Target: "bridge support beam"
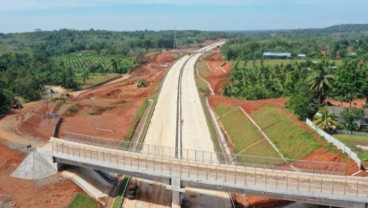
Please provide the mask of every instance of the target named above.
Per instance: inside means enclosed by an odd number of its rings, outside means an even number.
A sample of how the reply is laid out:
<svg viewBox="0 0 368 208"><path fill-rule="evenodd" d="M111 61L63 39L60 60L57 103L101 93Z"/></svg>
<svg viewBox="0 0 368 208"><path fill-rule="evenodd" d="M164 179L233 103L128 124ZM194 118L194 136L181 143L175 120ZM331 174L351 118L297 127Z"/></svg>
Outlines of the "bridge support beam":
<svg viewBox="0 0 368 208"><path fill-rule="evenodd" d="M180 208L181 206L181 193L185 192L185 189L181 188L181 182L180 178L172 178L171 180L171 184L166 186L167 189L172 191L172 207L175 208Z"/></svg>

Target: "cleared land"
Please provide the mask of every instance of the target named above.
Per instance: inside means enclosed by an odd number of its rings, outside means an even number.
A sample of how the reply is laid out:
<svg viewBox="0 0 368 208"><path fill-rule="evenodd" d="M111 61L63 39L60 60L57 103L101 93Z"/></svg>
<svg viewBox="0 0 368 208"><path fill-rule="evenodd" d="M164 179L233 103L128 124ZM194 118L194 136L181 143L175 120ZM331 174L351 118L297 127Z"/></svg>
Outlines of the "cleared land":
<svg viewBox="0 0 368 208"><path fill-rule="evenodd" d="M263 156L266 157L279 157L277 153L267 141L263 137L258 130L241 111L238 106L230 106L223 104L219 104L215 109L216 113L218 114L219 118L232 142L237 153L241 155ZM245 161L240 161L241 162L247 162Z"/></svg>
<svg viewBox="0 0 368 208"><path fill-rule="evenodd" d="M268 106L264 106L257 111L251 114L251 115L257 123L270 138L277 147L285 157L295 159L299 159L303 158L308 155L314 150L321 146L320 144L316 142L312 135L308 132L300 128L291 120L288 117L275 107Z"/></svg>
<svg viewBox="0 0 368 208"><path fill-rule="evenodd" d="M365 146L365 148L368 148L368 135L354 135L341 134L337 135L333 135L334 137L338 139L349 147L355 152L357 153L359 158L362 160L368 160L368 150L363 150L360 148L356 146L358 145Z"/></svg>
<svg viewBox="0 0 368 208"><path fill-rule="evenodd" d="M82 192L82 190L70 180L65 179L58 174L44 179L34 180L34 181L15 178L10 176L26 156L26 154L16 149L12 149L6 146L8 145L23 150L27 149L23 146L9 143L10 142L4 143L0 140L0 207L67 207L69 203L78 192Z"/></svg>
<svg viewBox="0 0 368 208"><path fill-rule="evenodd" d="M101 84L99 83L104 83L108 80L110 80L118 77L122 75L116 73L112 73L102 74L97 73L93 74L89 75L89 76L88 80L87 78L85 84L83 84L81 88L84 89L97 85ZM79 82L83 83L82 78L80 78Z"/></svg>

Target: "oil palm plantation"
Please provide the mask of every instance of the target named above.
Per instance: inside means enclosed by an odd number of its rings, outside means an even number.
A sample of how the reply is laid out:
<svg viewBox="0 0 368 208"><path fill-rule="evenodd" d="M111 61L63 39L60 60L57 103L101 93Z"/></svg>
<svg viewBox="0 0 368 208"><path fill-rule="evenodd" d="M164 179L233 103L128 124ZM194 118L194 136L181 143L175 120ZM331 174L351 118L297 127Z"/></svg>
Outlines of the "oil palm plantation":
<svg viewBox="0 0 368 208"><path fill-rule="evenodd" d="M317 93L320 103L322 103L323 99L327 94L328 91L331 87L335 79L333 75L331 75L326 63L322 61L322 63L316 65L311 73L308 77L308 83L310 86L310 90L313 92Z"/></svg>
<svg viewBox="0 0 368 208"><path fill-rule="evenodd" d="M336 118L333 113L329 111L324 107L322 108L321 108L315 116L314 119L313 123L320 128L328 132L332 132L336 129L337 125L337 121Z"/></svg>

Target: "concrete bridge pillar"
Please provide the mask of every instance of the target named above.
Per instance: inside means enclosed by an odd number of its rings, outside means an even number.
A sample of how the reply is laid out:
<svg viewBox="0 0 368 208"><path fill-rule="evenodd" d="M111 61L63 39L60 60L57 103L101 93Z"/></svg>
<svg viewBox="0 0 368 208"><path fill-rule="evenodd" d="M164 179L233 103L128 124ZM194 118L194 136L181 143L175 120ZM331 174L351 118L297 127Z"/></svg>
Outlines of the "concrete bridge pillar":
<svg viewBox="0 0 368 208"><path fill-rule="evenodd" d="M171 184L166 187L167 189L172 191L172 207L175 208L180 208L181 206L181 193L185 192L185 189L181 188L181 185L180 178L172 178L171 180Z"/></svg>

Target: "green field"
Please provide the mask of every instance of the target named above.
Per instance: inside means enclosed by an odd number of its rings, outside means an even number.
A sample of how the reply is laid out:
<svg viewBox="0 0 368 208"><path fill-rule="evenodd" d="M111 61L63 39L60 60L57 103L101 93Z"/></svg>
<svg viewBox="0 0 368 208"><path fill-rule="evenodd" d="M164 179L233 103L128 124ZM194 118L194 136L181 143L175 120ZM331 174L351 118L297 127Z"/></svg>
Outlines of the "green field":
<svg viewBox="0 0 368 208"><path fill-rule="evenodd" d="M98 55L100 54L88 53L89 52L83 53L74 53L58 56L53 58L53 61L58 62L62 62L64 63L66 68L70 67L75 70L79 72L84 70L88 70L88 67L101 65L107 71L112 71L113 69L111 60L114 56Z"/></svg>
<svg viewBox="0 0 368 208"><path fill-rule="evenodd" d="M262 108L255 112L251 114L251 115L257 123L268 136L286 158L297 159L301 159L308 155L314 150L321 146L312 136L310 133L302 129L298 126L289 118L278 109L275 107L267 106L263 106Z"/></svg>
<svg viewBox="0 0 368 208"><path fill-rule="evenodd" d="M234 145L237 153L241 155L247 155L267 157L280 157L277 153L267 141L263 137L258 130L249 120L237 106L228 106L223 104L219 104L215 110L219 117L220 122L222 123L227 133ZM240 162L247 162L249 161L239 159Z"/></svg>
<svg viewBox="0 0 368 208"><path fill-rule="evenodd" d="M66 207L68 208L96 208L98 204L98 202L80 193L77 193L74 198L72 202Z"/></svg>
<svg viewBox="0 0 368 208"><path fill-rule="evenodd" d="M100 84L105 82L108 80L121 76L120 74L114 73L110 73L102 74L97 73L89 75L89 77L90 78L86 79L85 85L84 83L81 87L82 89L86 89ZM83 80L81 76L80 75L76 77L79 83L83 83Z"/></svg>
<svg viewBox="0 0 368 208"><path fill-rule="evenodd" d="M359 158L362 160L368 160L368 151L365 151L355 146L358 145L368 146L368 135L351 135L343 134L339 134L337 135L333 135L334 137L338 139L349 147L356 153L357 153Z"/></svg>

